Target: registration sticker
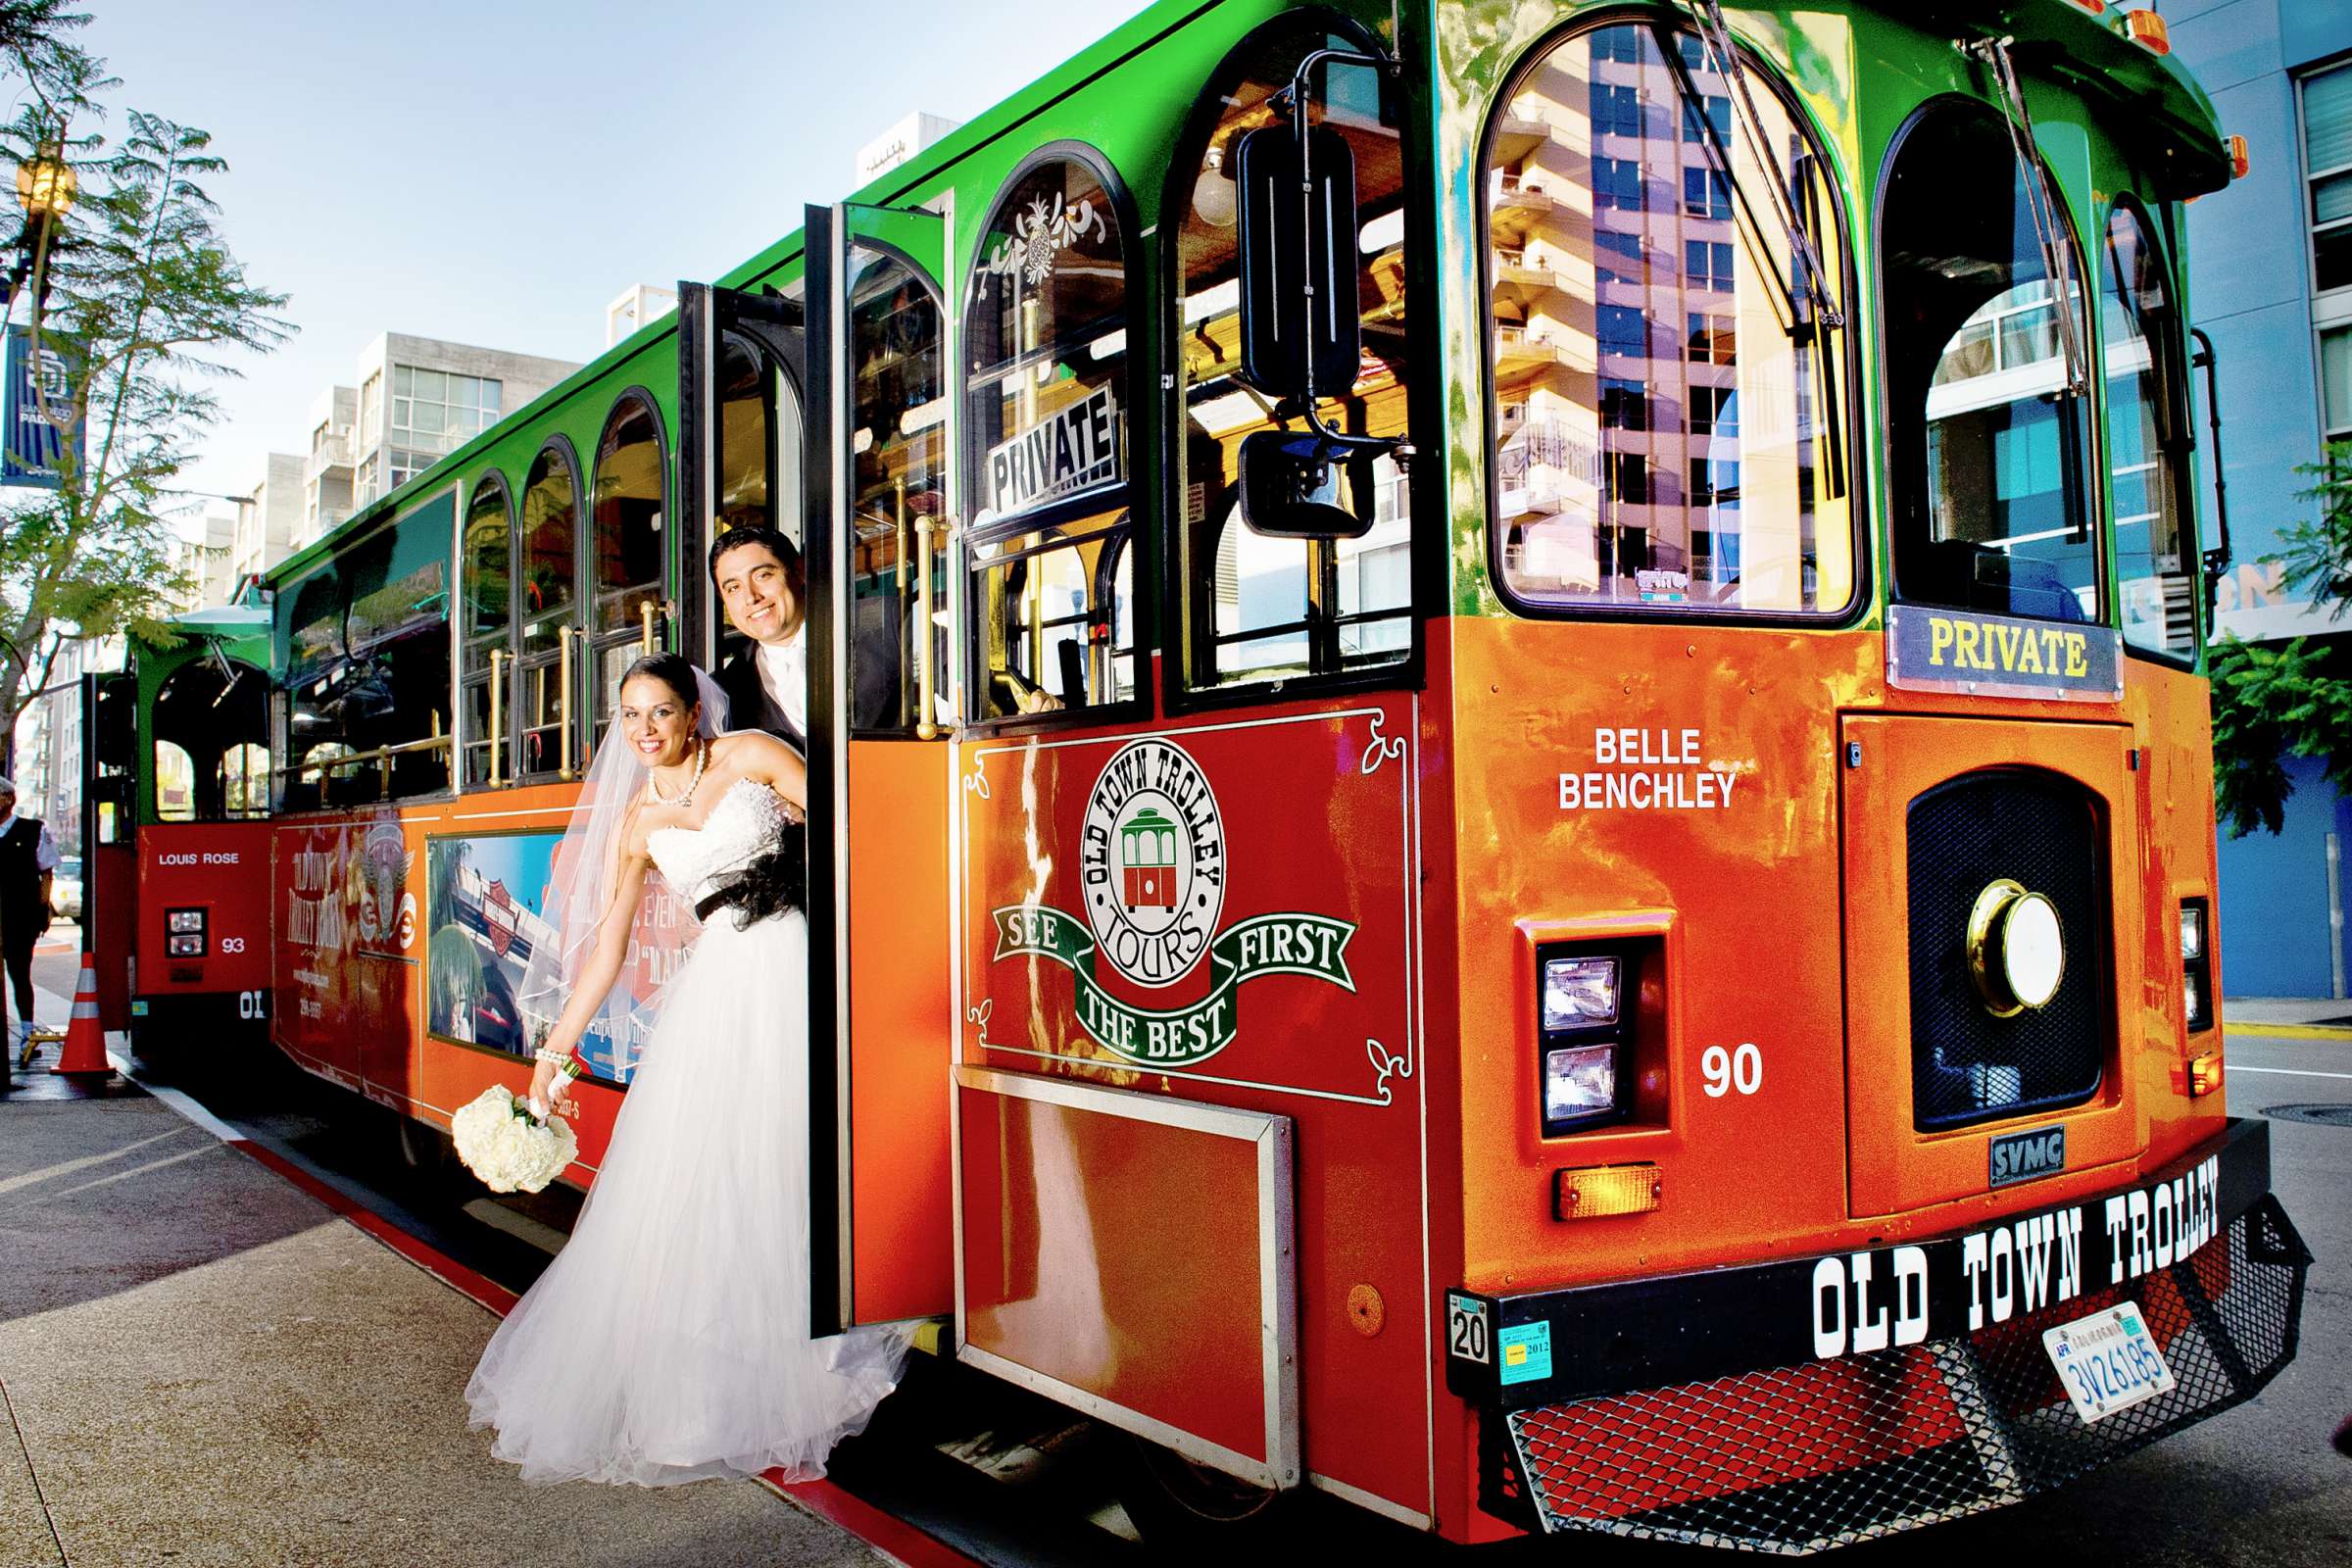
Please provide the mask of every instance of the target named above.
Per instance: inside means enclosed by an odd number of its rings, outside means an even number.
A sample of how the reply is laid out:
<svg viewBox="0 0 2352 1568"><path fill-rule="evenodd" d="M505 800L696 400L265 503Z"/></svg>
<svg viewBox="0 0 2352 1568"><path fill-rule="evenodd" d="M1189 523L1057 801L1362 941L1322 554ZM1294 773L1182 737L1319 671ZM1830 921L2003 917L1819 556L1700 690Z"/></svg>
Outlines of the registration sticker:
<svg viewBox="0 0 2352 1568"><path fill-rule="evenodd" d="M1505 1385L1549 1379L1552 1369L1549 1323L1546 1319L1505 1327L1496 1338L1501 1357L1498 1380Z"/></svg>
<svg viewBox="0 0 2352 1568"><path fill-rule="evenodd" d="M2074 1407L2083 1422L2092 1423L2176 1389L2176 1382L2136 1304L2127 1300L2085 1317L2043 1331L2043 1343Z"/></svg>

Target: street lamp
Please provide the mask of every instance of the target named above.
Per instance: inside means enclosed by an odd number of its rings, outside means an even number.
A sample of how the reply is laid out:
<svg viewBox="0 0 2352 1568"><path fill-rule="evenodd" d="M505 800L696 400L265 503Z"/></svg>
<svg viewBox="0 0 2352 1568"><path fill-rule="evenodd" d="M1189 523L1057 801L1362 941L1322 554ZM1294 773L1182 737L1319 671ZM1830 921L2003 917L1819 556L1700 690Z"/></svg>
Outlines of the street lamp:
<svg viewBox="0 0 2352 1568"><path fill-rule="evenodd" d="M26 216L24 227L14 242L19 255L7 278L5 293L0 293L0 307L13 298L31 274L51 225L62 221L77 198L78 179L71 164L66 161L61 141L47 140L39 143L32 158L20 166L15 178L18 199ZM41 292L45 295L48 277L44 271ZM48 249L55 251L55 240L51 238Z"/></svg>

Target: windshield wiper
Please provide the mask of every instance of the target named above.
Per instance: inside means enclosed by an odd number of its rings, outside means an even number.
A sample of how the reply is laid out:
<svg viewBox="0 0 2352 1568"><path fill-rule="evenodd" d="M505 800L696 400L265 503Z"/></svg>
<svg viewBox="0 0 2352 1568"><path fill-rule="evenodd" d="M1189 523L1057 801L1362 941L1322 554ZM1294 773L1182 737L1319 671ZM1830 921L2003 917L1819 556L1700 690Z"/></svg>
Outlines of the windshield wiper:
<svg viewBox="0 0 2352 1568"><path fill-rule="evenodd" d="M2071 270L2066 267L2065 245L2060 236L2054 197L2044 182L2034 152L2033 125L2010 54L2011 37L1998 36L1955 44L1963 54L1988 63L2001 92L2003 116L2051 293L2055 322L2065 364L2065 391L2070 395L2088 394L2087 359L2078 333Z"/></svg>
<svg viewBox="0 0 2352 1568"><path fill-rule="evenodd" d="M1784 298L1789 309L1791 336L1808 320L1830 328L1841 328L1845 321L1830 293L1823 262L1800 217L1798 200L1769 143L1718 0L1690 0L1708 66L1731 83L1733 113L1751 157L1763 172L1773 211L1802 275L1803 307L1785 279L1781 279ZM1663 34L1659 40L1687 112L1695 121L1717 172L1746 214L1750 227L1761 228L1721 136L1705 109L1704 99L1678 49ZM1777 269L1761 269L1779 277Z"/></svg>

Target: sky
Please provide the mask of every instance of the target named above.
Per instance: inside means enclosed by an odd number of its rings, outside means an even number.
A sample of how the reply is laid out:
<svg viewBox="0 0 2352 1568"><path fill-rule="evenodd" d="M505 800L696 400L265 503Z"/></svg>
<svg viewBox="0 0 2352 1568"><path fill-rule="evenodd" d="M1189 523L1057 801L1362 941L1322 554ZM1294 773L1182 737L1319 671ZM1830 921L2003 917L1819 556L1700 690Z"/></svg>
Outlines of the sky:
<svg viewBox="0 0 2352 1568"><path fill-rule="evenodd" d="M707 281L800 226L802 205L849 193L856 150L915 109L965 121L1060 63L1145 7L1144 0L899 0L888 7L841 1L403 0L395 5L319 0L85 0L93 19L80 40L122 79L110 102L207 129L230 170L209 182L226 241L254 283L291 296L283 312L299 335L220 387L223 416L178 482L189 492L250 493L270 451L307 452L311 405L327 385L352 383L360 353L385 330L584 362L604 350L604 308L632 284ZM206 502L193 495L182 526L199 533Z"/></svg>

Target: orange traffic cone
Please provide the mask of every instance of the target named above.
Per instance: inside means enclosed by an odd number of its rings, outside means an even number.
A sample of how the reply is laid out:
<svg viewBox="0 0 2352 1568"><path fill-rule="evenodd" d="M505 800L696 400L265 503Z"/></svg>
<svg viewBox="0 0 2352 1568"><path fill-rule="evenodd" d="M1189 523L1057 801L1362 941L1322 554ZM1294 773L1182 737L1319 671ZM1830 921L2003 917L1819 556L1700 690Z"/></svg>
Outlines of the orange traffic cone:
<svg viewBox="0 0 2352 1568"><path fill-rule="evenodd" d="M107 1073L113 1070L106 1054L97 997L93 955L84 952L71 1018L59 1062L51 1071L62 1074Z"/></svg>

